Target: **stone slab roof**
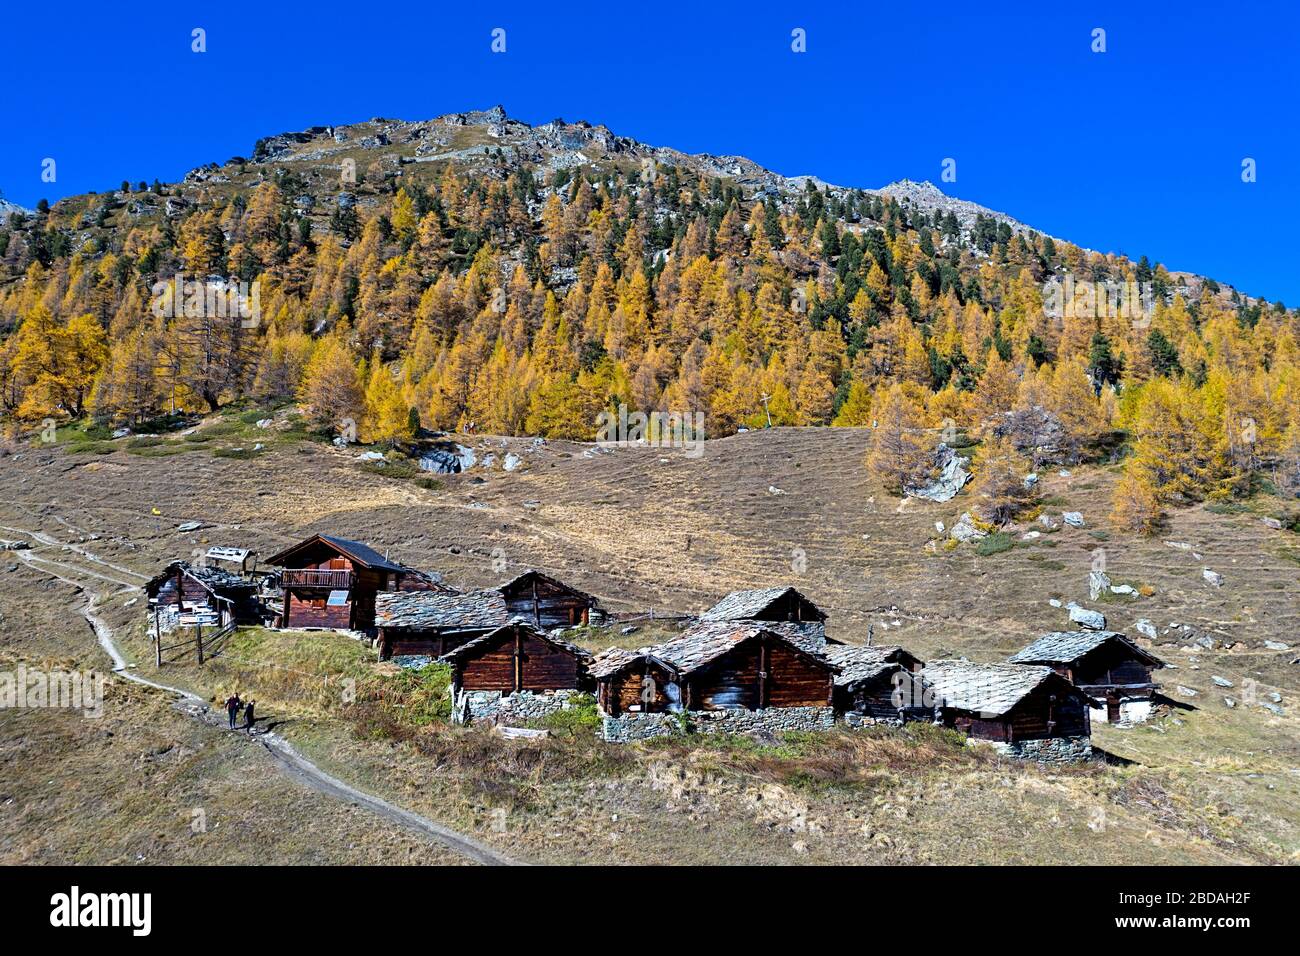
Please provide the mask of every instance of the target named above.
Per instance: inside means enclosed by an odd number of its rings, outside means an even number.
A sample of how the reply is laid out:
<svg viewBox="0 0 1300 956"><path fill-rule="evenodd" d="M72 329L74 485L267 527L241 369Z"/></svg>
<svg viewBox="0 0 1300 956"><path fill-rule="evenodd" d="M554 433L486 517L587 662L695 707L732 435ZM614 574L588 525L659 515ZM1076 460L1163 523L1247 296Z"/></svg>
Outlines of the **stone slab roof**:
<svg viewBox="0 0 1300 956"><path fill-rule="evenodd" d="M503 631L519 627L528 632L532 636L573 655L584 662L591 661L592 655L587 650L557 637L545 633L520 620L495 629L468 642L438 658L439 663L453 664L459 660L471 658L491 645Z"/></svg>
<svg viewBox="0 0 1300 956"><path fill-rule="evenodd" d="M1073 663L1107 643L1118 642L1145 660L1161 667L1163 663L1131 641L1124 634L1112 631L1081 630L1065 632L1053 632L1044 635L1007 659L1013 663Z"/></svg>
<svg viewBox="0 0 1300 956"><path fill-rule="evenodd" d="M823 656L842 669L834 682L839 686L849 686L895 670L902 666L895 658L896 653L902 649L895 645L872 646L860 645L833 645L825 647L822 651Z"/></svg>
<svg viewBox="0 0 1300 956"><path fill-rule="evenodd" d="M793 587L786 586L761 589L732 591L700 617L704 621L730 621L756 618L773 603L792 591L799 599L815 608L815 605ZM824 620L825 616L819 609L820 620Z"/></svg>
<svg viewBox="0 0 1300 956"><path fill-rule="evenodd" d="M933 685L936 695L943 707L980 713L993 717L1004 715L1046 681L1053 678L1061 679L1047 666L1006 663L979 663L956 660L929 661L923 672L924 679Z"/></svg>
<svg viewBox="0 0 1300 956"><path fill-rule="evenodd" d="M825 645L813 637L788 626L781 625L773 626L766 622L740 621L702 621L689 629L680 636L654 646L641 649L638 653L649 654L683 674L694 672L746 641L764 632L775 634L801 652L825 662L833 669L839 669L821 653Z"/></svg>
<svg viewBox="0 0 1300 956"><path fill-rule="evenodd" d="M462 594L424 590L420 591L394 592L381 591L376 594L375 613L376 626L417 630L473 630L504 626L510 619L505 600L498 590L475 590Z"/></svg>

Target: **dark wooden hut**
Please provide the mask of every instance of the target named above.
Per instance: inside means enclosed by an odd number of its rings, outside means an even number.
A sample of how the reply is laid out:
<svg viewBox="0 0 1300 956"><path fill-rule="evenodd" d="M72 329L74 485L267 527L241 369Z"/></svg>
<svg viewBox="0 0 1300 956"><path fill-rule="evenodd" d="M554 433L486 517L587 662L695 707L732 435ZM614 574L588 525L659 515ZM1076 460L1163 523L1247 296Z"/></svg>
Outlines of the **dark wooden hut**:
<svg viewBox="0 0 1300 956"><path fill-rule="evenodd" d="M826 647L823 652L825 657L841 669L835 680L835 709L840 714L857 714L871 721L896 723L919 719L928 720L933 718L933 700L926 694L923 679L920 675L924 663L900 646L841 645Z"/></svg>
<svg viewBox="0 0 1300 956"><path fill-rule="evenodd" d="M589 674L596 683L597 704L609 716L619 716L625 713L660 713L682 709L681 676L673 667L648 652L612 648L596 656L589 668Z"/></svg>
<svg viewBox="0 0 1300 956"><path fill-rule="evenodd" d="M539 572L528 571L497 587L480 589L461 594L411 593L391 593L377 595L375 620L382 659L396 655L442 655L480 636L516 620L524 621L541 630L572 627L603 618L604 612L595 598Z"/></svg>
<svg viewBox="0 0 1300 956"><path fill-rule="evenodd" d="M179 560L172 562L144 586L156 628L166 631L176 626L242 624L255 624L261 621L257 583L221 568L198 566Z"/></svg>
<svg viewBox="0 0 1300 956"><path fill-rule="evenodd" d="M609 716L617 716L637 704L645 713L681 708L688 710L759 709L774 707L829 707L832 703L836 666L819 654L817 641L749 621L716 621L697 624L677 638L637 652L608 652L593 663L592 674L596 680L598 701ZM654 693L646 693L647 676L655 679Z"/></svg>
<svg viewBox="0 0 1300 956"><path fill-rule="evenodd" d="M1045 665L1068 680L1094 699L1092 719L1104 722L1138 722L1150 716L1159 685L1154 682L1152 672L1164 666L1163 662L1117 631L1082 631L1048 633L1008 659L1012 663Z"/></svg>
<svg viewBox="0 0 1300 956"><path fill-rule="evenodd" d="M279 573L284 604L279 625L285 628L313 627L370 631L375 627L375 598L378 593L411 590L449 591L433 576L394 562L363 543L328 535L317 534L269 558L267 564L284 569Z"/></svg>
<svg viewBox="0 0 1300 956"><path fill-rule="evenodd" d="M453 688L456 694L466 691L487 691L508 694L521 691L541 692L560 690L582 690L588 685L587 668L592 655L579 647L544 633L526 623L517 621L497 628L462 645L438 659L451 666Z"/></svg>
<svg viewBox="0 0 1300 956"><path fill-rule="evenodd" d="M507 605L500 593L491 589L458 594L431 592L390 592L377 594L375 620L381 659L407 655L441 656L481 636L504 626L511 620Z"/></svg>
<svg viewBox="0 0 1300 956"><path fill-rule="evenodd" d="M703 622L729 622L749 621L787 625L788 630L825 640L825 625L828 615L794 587L785 586L731 592L701 616Z"/></svg>
<svg viewBox="0 0 1300 956"><path fill-rule="evenodd" d="M928 662L922 674L932 688L938 715L943 725L955 728L974 738L1008 744L1057 739L1084 738L1090 736L1089 697L1049 667L1005 663L982 663L948 660Z"/></svg>
<svg viewBox="0 0 1300 956"><path fill-rule="evenodd" d="M510 617L527 620L540 629L566 628L594 623L604 616L604 611L593 596L535 570L530 570L491 590L500 593Z"/></svg>

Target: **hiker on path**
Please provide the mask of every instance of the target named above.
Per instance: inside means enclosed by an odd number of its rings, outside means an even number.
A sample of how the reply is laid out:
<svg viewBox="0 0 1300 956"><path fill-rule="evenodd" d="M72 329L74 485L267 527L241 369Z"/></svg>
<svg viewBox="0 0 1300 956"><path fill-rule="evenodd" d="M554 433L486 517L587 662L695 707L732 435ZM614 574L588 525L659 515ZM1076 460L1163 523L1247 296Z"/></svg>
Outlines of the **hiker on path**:
<svg viewBox="0 0 1300 956"><path fill-rule="evenodd" d="M239 709L242 703L237 693L230 696L225 702L225 706L228 713L229 723L229 728L232 730L236 729L236 721Z"/></svg>
<svg viewBox="0 0 1300 956"><path fill-rule="evenodd" d="M250 699L245 706L245 728L250 737L253 732L255 723L255 700Z"/></svg>

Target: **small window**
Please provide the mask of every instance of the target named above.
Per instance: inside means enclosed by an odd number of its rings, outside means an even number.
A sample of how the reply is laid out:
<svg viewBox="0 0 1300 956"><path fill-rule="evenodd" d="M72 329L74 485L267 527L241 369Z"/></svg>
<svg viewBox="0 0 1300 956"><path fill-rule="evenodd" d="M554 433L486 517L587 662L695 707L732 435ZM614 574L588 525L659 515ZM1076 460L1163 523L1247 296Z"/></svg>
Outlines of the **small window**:
<svg viewBox="0 0 1300 956"><path fill-rule="evenodd" d="M348 605L349 596L349 592L345 590L332 590L329 595L327 602L328 606L337 607Z"/></svg>

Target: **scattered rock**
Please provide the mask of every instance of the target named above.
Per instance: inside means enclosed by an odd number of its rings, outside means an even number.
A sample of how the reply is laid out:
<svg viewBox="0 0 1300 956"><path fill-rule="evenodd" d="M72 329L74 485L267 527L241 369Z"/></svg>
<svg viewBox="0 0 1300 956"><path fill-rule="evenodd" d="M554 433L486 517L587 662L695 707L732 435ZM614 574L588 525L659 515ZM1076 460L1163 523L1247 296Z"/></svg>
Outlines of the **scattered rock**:
<svg viewBox="0 0 1300 956"><path fill-rule="evenodd" d="M357 461L368 462L377 462L386 460L384 454L376 451L370 451L362 454L357 457Z"/></svg>
<svg viewBox="0 0 1300 956"><path fill-rule="evenodd" d="M936 531L941 534L942 534L946 531L946 527L944 521L936 521L934 526Z"/></svg>
<svg viewBox="0 0 1300 956"><path fill-rule="evenodd" d="M1062 603L1059 599L1053 598L1048 600L1049 605L1055 608L1059 608L1062 607Z"/></svg>
<svg viewBox="0 0 1300 956"><path fill-rule="evenodd" d="M1038 483L1039 479L1037 473L1032 473L1025 476L1023 480L1023 484L1026 489L1033 489Z"/></svg>
<svg viewBox="0 0 1300 956"><path fill-rule="evenodd" d="M205 526L203 522L199 521L189 521L178 525L176 528L177 531L183 533L199 530Z"/></svg>
<svg viewBox="0 0 1300 956"><path fill-rule="evenodd" d="M508 472L512 472L518 468L522 462L521 457L513 453L508 453L503 460L503 469Z"/></svg>
<svg viewBox="0 0 1300 956"><path fill-rule="evenodd" d="M1080 528L1085 526L1085 521L1083 515L1079 512L1065 512L1062 516L1063 521L1071 526Z"/></svg>
<svg viewBox="0 0 1300 956"><path fill-rule="evenodd" d="M620 629L620 634L626 636L638 631L639 627L635 625L629 625Z"/></svg>
<svg viewBox="0 0 1300 956"><path fill-rule="evenodd" d="M1157 635L1157 628L1149 619L1140 619L1135 622L1134 626L1137 631L1152 640L1156 639Z"/></svg>
<svg viewBox="0 0 1300 956"><path fill-rule="evenodd" d="M30 550L30 543L25 541L4 541L0 543L0 549L12 551Z"/></svg>
<svg viewBox="0 0 1300 956"><path fill-rule="evenodd" d="M1220 587L1223 583L1223 579L1220 574L1207 568L1203 570L1203 577L1206 582L1215 587Z"/></svg>
<svg viewBox="0 0 1300 956"><path fill-rule="evenodd" d="M1226 688L1230 688L1234 686L1232 682L1220 676L1215 675L1211 677L1212 682L1219 687Z"/></svg>
<svg viewBox="0 0 1300 956"><path fill-rule="evenodd" d="M1130 585L1124 584L1119 585L1112 585L1110 589L1112 593L1133 596L1138 594L1137 590Z"/></svg>
<svg viewBox="0 0 1300 956"><path fill-rule="evenodd" d="M1109 590L1111 586L1110 580L1104 571L1094 570L1090 572L1089 581L1090 600L1095 600L1102 594Z"/></svg>
<svg viewBox="0 0 1300 956"><path fill-rule="evenodd" d="M1281 530L1283 526L1281 521L1275 518L1265 516L1260 519L1263 524L1272 529L1277 530Z"/></svg>
<svg viewBox="0 0 1300 956"><path fill-rule="evenodd" d="M1262 703L1260 706L1277 716L1284 716L1285 712L1282 707L1274 703Z"/></svg>
<svg viewBox="0 0 1300 956"><path fill-rule="evenodd" d="M1166 541L1165 544L1169 547L1178 550L1187 551L1191 551L1191 547L1188 543L1173 541Z"/></svg>
<svg viewBox="0 0 1300 956"><path fill-rule="evenodd" d="M1067 469L1061 469L1058 473L1058 477L1066 478L1070 477L1073 473Z"/></svg>
<svg viewBox="0 0 1300 956"><path fill-rule="evenodd" d="M538 500L527 500L522 502L522 506L525 510L532 511L537 511L541 506L541 502Z"/></svg>
<svg viewBox="0 0 1300 956"><path fill-rule="evenodd" d="M784 495L788 493L784 490L773 485L769 485L768 489L768 493L775 496L778 495Z"/></svg>
<svg viewBox="0 0 1300 956"><path fill-rule="evenodd" d="M1021 540L1033 540L1041 537L1041 532L1035 531L1029 531L1021 536Z"/></svg>
<svg viewBox="0 0 1300 956"><path fill-rule="evenodd" d="M1180 685L1175 688L1180 697L1191 698L1198 696L1198 692L1196 690Z"/></svg>
<svg viewBox="0 0 1300 956"><path fill-rule="evenodd" d="M1070 621L1077 624L1086 629L1097 630L1104 630L1106 626L1106 617L1100 612L1084 608L1071 601L1067 606Z"/></svg>
<svg viewBox="0 0 1300 956"><path fill-rule="evenodd" d="M1282 699L1282 695L1278 692L1274 691L1276 692L1272 692L1268 695L1271 701L1275 703L1281 703Z"/></svg>
<svg viewBox="0 0 1300 956"><path fill-rule="evenodd" d="M964 512L949 532L950 537L960 542L966 542L981 539L987 536L987 532L977 527L972 516L969 512Z"/></svg>
<svg viewBox="0 0 1300 956"><path fill-rule="evenodd" d="M1038 519L1040 525L1049 531L1058 529L1061 525L1044 512Z"/></svg>
<svg viewBox="0 0 1300 956"><path fill-rule="evenodd" d="M1223 699L1226 706L1230 708L1235 708L1236 702L1234 698L1228 697L1224 697Z"/></svg>
<svg viewBox="0 0 1300 956"><path fill-rule="evenodd" d="M1263 643L1265 648L1271 650L1283 651L1291 649L1289 644L1283 642L1271 640L1265 640Z"/></svg>

